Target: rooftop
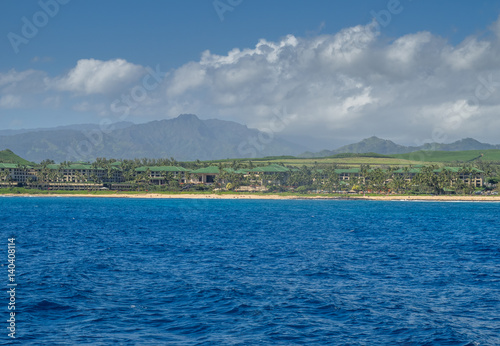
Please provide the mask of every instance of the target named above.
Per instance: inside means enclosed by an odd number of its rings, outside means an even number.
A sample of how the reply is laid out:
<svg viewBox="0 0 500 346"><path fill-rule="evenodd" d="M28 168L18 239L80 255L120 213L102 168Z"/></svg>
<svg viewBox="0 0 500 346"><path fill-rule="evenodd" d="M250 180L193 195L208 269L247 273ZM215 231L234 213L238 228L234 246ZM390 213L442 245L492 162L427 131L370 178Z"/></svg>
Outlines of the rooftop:
<svg viewBox="0 0 500 346"><path fill-rule="evenodd" d="M144 166L134 169L138 172L144 172L148 170L148 169L152 172L190 172L190 170L182 167L172 166Z"/></svg>
<svg viewBox="0 0 500 346"><path fill-rule="evenodd" d="M200 168L192 171L192 173L199 174L219 174L220 172L220 170L218 166L210 166L208 167Z"/></svg>
<svg viewBox="0 0 500 346"><path fill-rule="evenodd" d="M18 166L17 164L7 163L0 163L0 169L3 168L7 168L11 169L13 168L17 168Z"/></svg>
<svg viewBox="0 0 500 346"><path fill-rule="evenodd" d="M290 172L290 170L289 168L274 164L270 164L272 165L257 167L253 169L249 170L250 172L263 173L277 173Z"/></svg>

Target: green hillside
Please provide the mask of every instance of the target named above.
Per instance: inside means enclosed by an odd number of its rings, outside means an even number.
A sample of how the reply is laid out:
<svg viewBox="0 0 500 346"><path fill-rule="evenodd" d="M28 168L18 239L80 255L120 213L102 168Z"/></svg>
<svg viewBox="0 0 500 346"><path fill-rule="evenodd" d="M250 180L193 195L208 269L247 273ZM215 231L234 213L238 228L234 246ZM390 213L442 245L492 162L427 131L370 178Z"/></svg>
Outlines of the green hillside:
<svg viewBox="0 0 500 346"><path fill-rule="evenodd" d="M9 149L5 149L5 150L0 151L0 163L14 163L22 165L31 165L34 164L20 157L10 150Z"/></svg>
<svg viewBox="0 0 500 346"><path fill-rule="evenodd" d="M480 159L484 161L500 161L500 150L496 149L492 149L488 150L478 150L456 151L419 151L411 153L391 155L392 157L402 159L414 161L437 162L472 162Z"/></svg>
<svg viewBox="0 0 500 346"><path fill-rule="evenodd" d="M342 153L330 156L327 158L357 158L361 157L368 158L366 157L377 158L392 158L392 156L374 153L375 152L369 152L367 153Z"/></svg>

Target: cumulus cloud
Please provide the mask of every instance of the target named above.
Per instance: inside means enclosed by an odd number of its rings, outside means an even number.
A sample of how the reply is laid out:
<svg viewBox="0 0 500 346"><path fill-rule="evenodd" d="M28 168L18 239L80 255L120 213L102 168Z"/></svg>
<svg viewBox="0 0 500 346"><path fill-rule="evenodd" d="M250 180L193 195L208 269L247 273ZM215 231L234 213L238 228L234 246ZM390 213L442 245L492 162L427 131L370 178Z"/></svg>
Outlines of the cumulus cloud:
<svg viewBox="0 0 500 346"><path fill-rule="evenodd" d="M270 128L277 114L287 125L279 131L290 138L308 136L316 141L310 146L330 148L374 135L411 145L433 140L450 141L466 137L474 137L482 141L498 142L496 131L500 125L500 70L498 63L500 56L500 20L489 27L493 35L467 37L457 46L430 32L417 32L390 39L381 34L374 23L344 29L334 34L326 34L310 37L287 36L276 42L260 39L254 47L243 49L233 49L224 54L214 54L209 51L203 52L199 60L189 62L169 73L157 88L147 91L147 97L130 107L130 120L145 121L177 116L181 113L194 113L203 118L219 118L236 121L260 129ZM74 102L66 107L75 112L94 112L101 115L108 113L110 101L121 94L130 95L131 87L142 85L141 80L148 72L146 68L120 59L105 61L83 58L66 74L51 78L41 71L8 72L0 75L1 106L15 106L22 90L46 90L45 100L55 100L64 92L73 92Z"/></svg>
<svg viewBox="0 0 500 346"><path fill-rule="evenodd" d="M457 45L452 45L444 39L429 32L419 32L388 40L376 30L373 24L347 28L335 34L303 38L290 35L275 43L261 39L254 48L230 50L226 55L218 55L205 51L198 62L191 62L176 70L168 81L166 93L168 101L167 109L174 109L177 114L184 104L187 111L231 119L262 129L272 118L275 107L286 108L288 113L294 115L294 120L283 130L283 134L296 135L306 132L326 143L340 137L342 142L361 139L366 136L376 135L403 141L407 144L425 140L444 140L443 136L433 139L436 129L446 133L447 141L469 136L484 140L499 141L490 137L485 139L480 125L486 118L496 126L500 126L500 120L490 116L495 112L500 115L500 69L497 65L500 49L498 37L481 38L472 36ZM490 28L497 34L499 25L497 23Z"/></svg>
<svg viewBox="0 0 500 346"><path fill-rule="evenodd" d="M70 91L82 94L109 94L121 89L125 86L136 81L145 73L145 69L141 66L130 63L122 59L104 61L93 59L82 59L78 61L76 66L64 76L51 81L51 86L62 91Z"/></svg>

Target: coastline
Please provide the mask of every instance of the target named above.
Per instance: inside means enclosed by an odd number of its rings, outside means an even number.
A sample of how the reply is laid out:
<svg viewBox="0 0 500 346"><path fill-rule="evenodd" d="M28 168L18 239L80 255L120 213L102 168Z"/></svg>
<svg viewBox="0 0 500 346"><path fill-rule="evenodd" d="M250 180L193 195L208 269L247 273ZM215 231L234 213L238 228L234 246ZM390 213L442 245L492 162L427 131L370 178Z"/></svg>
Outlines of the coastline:
<svg viewBox="0 0 500 346"><path fill-rule="evenodd" d="M500 196L452 196L448 195L442 196L408 196L398 195L376 196L331 196L313 195L309 196L293 195L288 196L278 195L264 195L242 194L169 194L145 193L143 194L2 194L0 196L11 197L70 197L103 198L130 198L153 199L249 199L253 200L257 199L264 200L357 200L380 201L437 201L442 202L446 201L453 202L500 202Z"/></svg>

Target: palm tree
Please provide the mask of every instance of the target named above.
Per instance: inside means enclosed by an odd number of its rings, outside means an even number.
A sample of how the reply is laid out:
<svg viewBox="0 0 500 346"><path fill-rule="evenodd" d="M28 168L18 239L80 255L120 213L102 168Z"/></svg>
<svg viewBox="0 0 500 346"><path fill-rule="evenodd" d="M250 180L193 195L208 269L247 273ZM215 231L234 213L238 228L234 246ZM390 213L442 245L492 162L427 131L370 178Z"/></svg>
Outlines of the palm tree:
<svg viewBox="0 0 500 346"><path fill-rule="evenodd" d="M404 178L401 174L397 174L393 173L392 178L389 184L389 186L394 192L399 193L403 190L404 187L406 182Z"/></svg>
<svg viewBox="0 0 500 346"><path fill-rule="evenodd" d="M57 181L58 174L58 170L49 170L47 177L49 183L53 183Z"/></svg>
<svg viewBox="0 0 500 346"><path fill-rule="evenodd" d="M7 181L9 176L10 176L10 172L8 170L4 170L0 172L0 181ZM9 185L10 187L10 184Z"/></svg>
<svg viewBox="0 0 500 346"><path fill-rule="evenodd" d="M105 162L102 168L105 169L106 173L105 177L107 182L111 182L113 177L114 172L113 167L111 164L111 162L107 161L109 162Z"/></svg>
<svg viewBox="0 0 500 346"><path fill-rule="evenodd" d="M377 168L372 170L368 171L367 175L368 179L367 185L373 190L375 190L379 192L381 191L385 191L386 190L386 186L385 181L386 183L387 177L386 172L379 168Z"/></svg>
<svg viewBox="0 0 500 346"><path fill-rule="evenodd" d="M5 180L3 181L7 180L7 178L10 174L8 170L4 170L0 172L0 180Z"/></svg>
<svg viewBox="0 0 500 346"><path fill-rule="evenodd" d="M339 184L339 179L338 175L333 167L328 167L324 170L323 175L323 179L322 179L324 187L329 193L336 191Z"/></svg>
<svg viewBox="0 0 500 346"><path fill-rule="evenodd" d="M474 191L475 187L472 183L472 178L474 171L471 167L462 167L459 171L460 176L463 177L463 180L461 179L463 183L464 192L468 194L470 194Z"/></svg>
<svg viewBox="0 0 500 346"><path fill-rule="evenodd" d="M135 184L144 186L147 184L149 184L150 178L150 173L149 167L147 170L141 173L135 175L135 181L134 179Z"/></svg>
<svg viewBox="0 0 500 346"><path fill-rule="evenodd" d="M48 173L49 171L47 167L47 164L43 164L36 173L38 184L41 189L44 184L46 186L48 179Z"/></svg>
<svg viewBox="0 0 500 346"><path fill-rule="evenodd" d="M123 163L121 167L123 173L123 177L126 182L128 182L133 181L137 174L137 172L135 170L135 165L133 161L128 161L128 160L124 162Z"/></svg>
<svg viewBox="0 0 500 346"><path fill-rule="evenodd" d="M175 179L175 178L172 172L165 171L163 172L162 173L162 177L165 181L165 186L168 187Z"/></svg>
<svg viewBox="0 0 500 346"><path fill-rule="evenodd" d="M228 172L223 168L222 163L219 163L218 167L219 171L219 174L214 176L214 186L219 187L223 185L220 185L231 181L228 181L230 177L229 176Z"/></svg>

